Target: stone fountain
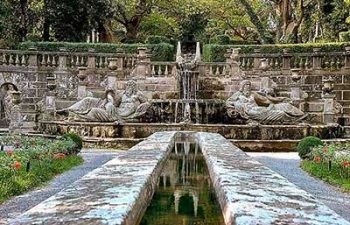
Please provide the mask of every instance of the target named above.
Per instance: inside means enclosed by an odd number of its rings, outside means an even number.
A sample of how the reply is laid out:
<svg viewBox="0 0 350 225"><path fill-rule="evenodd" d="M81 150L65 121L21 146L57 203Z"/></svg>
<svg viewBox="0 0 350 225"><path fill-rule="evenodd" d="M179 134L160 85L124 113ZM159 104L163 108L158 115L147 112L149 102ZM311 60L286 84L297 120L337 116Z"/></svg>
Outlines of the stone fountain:
<svg viewBox="0 0 350 225"><path fill-rule="evenodd" d="M52 106L48 107L57 109L52 119L44 119L40 121L40 129L44 134L59 135L69 132L75 132L84 137L86 143L99 146L116 147L129 147L142 140L155 132L172 130L181 131L202 131L218 133L231 140L241 147L247 150L291 150L300 138L310 135L318 136L324 138L336 138L342 136L341 128L336 123L318 124L310 124L310 114L305 111L305 100L308 96L304 94L301 88L305 78L293 69L291 79L293 83L287 97L281 96L275 92L276 83L269 76L270 65L268 60L263 58L256 62L260 75L259 79L249 77L240 70L239 55L239 49L234 49L228 53L227 63L214 65L202 62L200 44L197 43L195 54L182 54L181 49L181 43L178 43L175 63L151 64L146 49L140 47L138 56L130 75L126 75L123 71L125 54L118 53L117 57L108 59L108 64L105 80L101 82L98 96L96 90L88 91L89 83L88 79L94 71L82 67L78 67L78 100L65 107ZM229 94L224 97L214 91L209 95L202 95L207 85L212 92L211 87L220 80L230 85ZM334 121L334 114L328 106L326 115L329 121ZM172 94L167 97L157 95L161 91ZM325 82L325 89L329 92L333 91L327 89L329 83Z"/></svg>

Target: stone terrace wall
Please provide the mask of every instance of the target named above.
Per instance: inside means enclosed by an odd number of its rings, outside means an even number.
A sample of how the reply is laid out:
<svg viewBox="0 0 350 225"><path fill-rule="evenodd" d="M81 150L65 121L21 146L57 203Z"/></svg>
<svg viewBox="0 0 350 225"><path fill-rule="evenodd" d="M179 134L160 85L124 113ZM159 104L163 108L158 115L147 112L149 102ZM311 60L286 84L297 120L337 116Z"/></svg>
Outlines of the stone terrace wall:
<svg viewBox="0 0 350 225"><path fill-rule="evenodd" d="M57 52L44 52L33 49L26 51L0 50L0 84L3 96L3 86L8 83L14 84L21 93L21 106L23 121L22 127L28 130L34 130L44 108L53 110L68 106L77 100L91 94L98 97L102 97L106 89L112 88L118 91L123 91L127 80L136 79L140 90L153 99L180 99L180 76L175 62L151 62L146 49L140 48L137 54L126 54L122 52L110 53L97 53L92 49L86 53L68 52L65 48ZM324 53L316 49L309 53L299 53L263 54L257 51L253 54L241 54L236 50L228 50L226 62L214 63L198 63L194 73L198 77L196 85L198 86L197 99L226 99L239 88L239 83L245 79L251 80L255 89L257 90L271 86L267 80L271 80L276 84L275 88L279 95L292 97L294 103L305 111L315 115L314 121L320 123L336 121L334 115L341 117L345 120L344 124L349 124L350 102L350 49L346 48L343 52ZM329 95L325 96L322 89L331 76L335 80L334 92ZM307 93L307 98L293 96L292 88L296 88ZM46 106L47 96L56 98L54 106ZM335 100L344 107L340 112L335 112ZM292 69L299 69L297 80L292 75ZM326 114L331 115L331 119L326 118Z"/></svg>

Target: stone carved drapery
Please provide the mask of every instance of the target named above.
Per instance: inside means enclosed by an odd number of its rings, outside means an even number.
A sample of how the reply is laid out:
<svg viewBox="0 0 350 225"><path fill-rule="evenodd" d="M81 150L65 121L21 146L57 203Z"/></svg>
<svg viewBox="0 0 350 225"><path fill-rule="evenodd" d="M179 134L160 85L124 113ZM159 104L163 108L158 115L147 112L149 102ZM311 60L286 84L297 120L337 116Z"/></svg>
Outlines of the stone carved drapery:
<svg viewBox="0 0 350 225"><path fill-rule="evenodd" d="M233 94L226 102L226 107L229 115L232 119L238 115L243 118L249 121L256 122L264 124L287 123L293 123L305 118L307 116L303 112L286 101L286 98L278 97L272 97L267 94L263 95L263 94L256 92L251 91L251 82L247 80L243 80L240 85L240 90Z"/></svg>
<svg viewBox="0 0 350 225"><path fill-rule="evenodd" d="M65 109L57 111L60 115L65 112L68 112L74 115L76 120L91 121L101 122L128 121L138 121L138 119L146 113L150 105L146 97L137 89L135 81L128 81L126 85L126 89L120 96L116 94L113 90L107 90L104 99L92 97L87 97L77 102L71 106Z"/></svg>

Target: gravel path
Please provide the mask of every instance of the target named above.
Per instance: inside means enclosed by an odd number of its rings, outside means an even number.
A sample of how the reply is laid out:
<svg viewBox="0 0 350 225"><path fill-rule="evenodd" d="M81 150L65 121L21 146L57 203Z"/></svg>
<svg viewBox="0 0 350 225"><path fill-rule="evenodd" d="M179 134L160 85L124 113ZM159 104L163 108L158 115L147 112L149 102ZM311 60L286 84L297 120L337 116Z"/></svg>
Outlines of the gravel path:
<svg viewBox="0 0 350 225"><path fill-rule="evenodd" d="M285 177L291 182L295 184L306 191L310 193L330 208L349 221L350 221L350 194L340 192L338 189L310 176L299 167L300 163L300 160L297 153L247 153L266 166Z"/></svg>
<svg viewBox="0 0 350 225"><path fill-rule="evenodd" d="M15 217L21 214L35 206L44 200L57 193L89 172L99 167L116 156L117 151L108 151L88 149L84 149L81 154L85 161L83 164L63 174L58 176L50 182L43 188L38 188L23 195L14 198L0 205L0 224L6 224L6 221Z"/></svg>

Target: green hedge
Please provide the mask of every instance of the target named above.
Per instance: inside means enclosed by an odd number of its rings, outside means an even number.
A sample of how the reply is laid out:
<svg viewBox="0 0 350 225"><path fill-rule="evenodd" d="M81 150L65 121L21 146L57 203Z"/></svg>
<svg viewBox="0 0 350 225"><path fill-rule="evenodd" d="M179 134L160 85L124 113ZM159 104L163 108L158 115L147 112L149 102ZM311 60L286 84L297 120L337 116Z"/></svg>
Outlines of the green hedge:
<svg viewBox="0 0 350 225"><path fill-rule="evenodd" d="M151 50L152 61L172 61L174 58L174 46L170 44L166 43L154 44L121 44L99 43L84 43L62 42L21 42L17 47L17 49L24 50L34 47L41 51L59 51L60 48L65 48L71 52L87 52L88 50L93 48L97 52L111 53L116 52L117 49L123 49L127 53L137 53L137 49L140 47L146 47Z"/></svg>
<svg viewBox="0 0 350 225"><path fill-rule="evenodd" d="M227 49L234 48L241 48L240 53L253 53L255 49L259 48L262 53L275 53L282 52L283 49L289 49L290 53L295 53L312 52L314 48L319 48L325 52L331 52L344 51L345 46L349 46L350 42L340 42L336 43L317 43L295 44L287 44L265 45L224 45L210 44L204 45L203 50L203 60L207 62L225 62L225 56Z"/></svg>
<svg viewBox="0 0 350 225"><path fill-rule="evenodd" d="M253 41L240 40L232 39L231 38L231 37L227 35L219 35L212 37L210 40L210 44L225 45L253 45L257 43Z"/></svg>
<svg viewBox="0 0 350 225"><path fill-rule="evenodd" d="M148 36L145 42L147 44L154 44L167 43L171 43L170 39L164 36L153 35L149 35L151 36Z"/></svg>

